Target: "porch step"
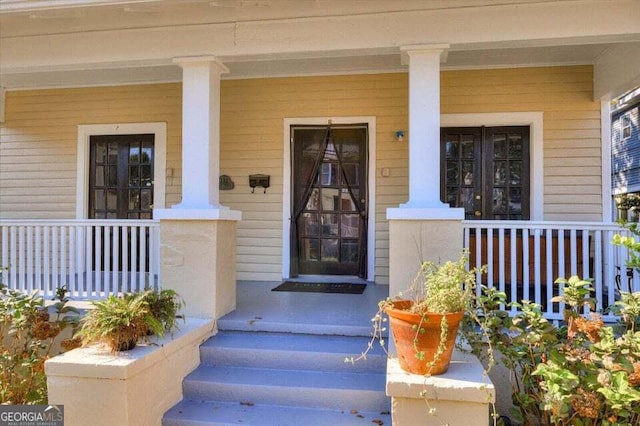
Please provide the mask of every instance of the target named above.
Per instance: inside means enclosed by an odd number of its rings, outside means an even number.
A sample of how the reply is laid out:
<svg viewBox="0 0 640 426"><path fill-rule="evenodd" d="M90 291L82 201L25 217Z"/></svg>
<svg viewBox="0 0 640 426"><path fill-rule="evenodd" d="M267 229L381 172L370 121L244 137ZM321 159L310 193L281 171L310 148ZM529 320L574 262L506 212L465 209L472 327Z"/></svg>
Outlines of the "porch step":
<svg viewBox="0 0 640 426"><path fill-rule="evenodd" d="M200 426L257 425L298 426L323 426L334 425L338 426L391 425L391 421L388 412L367 412L289 407L270 405L256 405L233 403L201 401L186 401L172 408L165 416L163 420L163 426Z"/></svg>
<svg viewBox="0 0 640 426"><path fill-rule="evenodd" d="M385 394L386 356L380 347L374 346L366 360L352 364L344 362L345 357L356 356L367 347L368 338L362 337L315 335L284 333L222 331L201 346L201 365L185 378L183 385L184 399L164 415L163 426L214 425L240 424L249 425L296 425L361 424L378 420L384 424L390 424L390 403Z"/></svg>
<svg viewBox="0 0 640 426"><path fill-rule="evenodd" d="M327 371L353 373L378 373L386 371L387 356L376 341L367 356L366 362L358 362L354 364L344 362L345 358L357 356L366 348L370 341L370 337L315 335L280 333L223 331L203 344L200 349L202 365L222 365L242 367L257 367L273 369Z"/></svg>

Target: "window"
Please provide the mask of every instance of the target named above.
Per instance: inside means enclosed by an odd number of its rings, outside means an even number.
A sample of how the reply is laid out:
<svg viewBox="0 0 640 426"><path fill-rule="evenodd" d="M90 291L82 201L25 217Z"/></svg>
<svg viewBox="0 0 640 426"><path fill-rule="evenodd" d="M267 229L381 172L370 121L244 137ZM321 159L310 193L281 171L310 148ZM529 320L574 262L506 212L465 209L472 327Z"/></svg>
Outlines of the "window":
<svg viewBox="0 0 640 426"><path fill-rule="evenodd" d="M621 120L622 126L622 139L626 139L630 137L631 135L631 119L629 115L624 115Z"/></svg>

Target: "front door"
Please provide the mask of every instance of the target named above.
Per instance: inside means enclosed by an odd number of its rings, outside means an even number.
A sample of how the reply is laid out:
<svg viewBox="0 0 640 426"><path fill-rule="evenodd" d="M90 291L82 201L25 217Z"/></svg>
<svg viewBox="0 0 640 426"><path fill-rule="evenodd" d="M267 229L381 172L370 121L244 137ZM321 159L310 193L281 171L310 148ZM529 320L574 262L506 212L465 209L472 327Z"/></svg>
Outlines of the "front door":
<svg viewBox="0 0 640 426"><path fill-rule="evenodd" d="M292 186L291 277L299 274L338 275L351 275L366 278L367 254L367 125L350 125L346 126L292 126L292 161L293 179Z"/></svg>
<svg viewBox="0 0 640 426"><path fill-rule="evenodd" d="M441 199L453 207L465 207L465 219L504 220L530 220L529 147L529 126L506 126L504 127L441 128Z"/></svg>

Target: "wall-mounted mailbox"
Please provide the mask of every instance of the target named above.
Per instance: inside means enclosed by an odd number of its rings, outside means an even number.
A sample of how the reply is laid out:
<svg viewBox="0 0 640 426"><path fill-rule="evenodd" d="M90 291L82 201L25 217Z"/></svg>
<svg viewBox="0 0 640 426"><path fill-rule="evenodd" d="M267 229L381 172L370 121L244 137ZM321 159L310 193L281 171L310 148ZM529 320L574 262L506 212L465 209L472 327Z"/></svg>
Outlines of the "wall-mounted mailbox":
<svg viewBox="0 0 640 426"><path fill-rule="evenodd" d="M270 175L259 174L249 175L249 185L252 189L251 193L254 193L256 187L260 187L264 188L264 193L266 193L266 188L270 187Z"/></svg>

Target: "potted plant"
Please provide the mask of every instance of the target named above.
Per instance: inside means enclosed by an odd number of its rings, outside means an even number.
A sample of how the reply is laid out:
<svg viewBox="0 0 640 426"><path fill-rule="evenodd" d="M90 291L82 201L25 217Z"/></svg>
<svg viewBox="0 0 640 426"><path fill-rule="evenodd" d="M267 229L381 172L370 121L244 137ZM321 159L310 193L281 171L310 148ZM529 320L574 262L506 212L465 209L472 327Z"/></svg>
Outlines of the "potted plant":
<svg viewBox="0 0 640 426"><path fill-rule="evenodd" d="M182 316L178 313L184 304L184 303L181 297L173 289L163 289L159 291L151 290L147 290L143 293L145 301L148 303L151 315L161 323L164 331L170 332L178 327L178 320Z"/></svg>
<svg viewBox="0 0 640 426"><path fill-rule="evenodd" d="M442 264L424 262L416 279L409 290L410 299L390 300L383 301L380 306L389 317L391 330L397 350L400 367L406 371L422 375L435 375L442 374L448 370L449 365L456 338L459 325L465 313L473 310L475 297L475 285L477 269L467 270L468 253L466 249L457 262L448 261Z"/></svg>
<svg viewBox="0 0 640 426"><path fill-rule="evenodd" d="M161 336L164 332L163 326L151 313L149 303L145 300L144 293L131 296L119 297L111 295L105 300L92 302L94 309L90 310L82 321L82 326L79 332L84 345L95 342L106 343L112 352L129 350L134 348L139 337L143 336L148 329Z"/></svg>

